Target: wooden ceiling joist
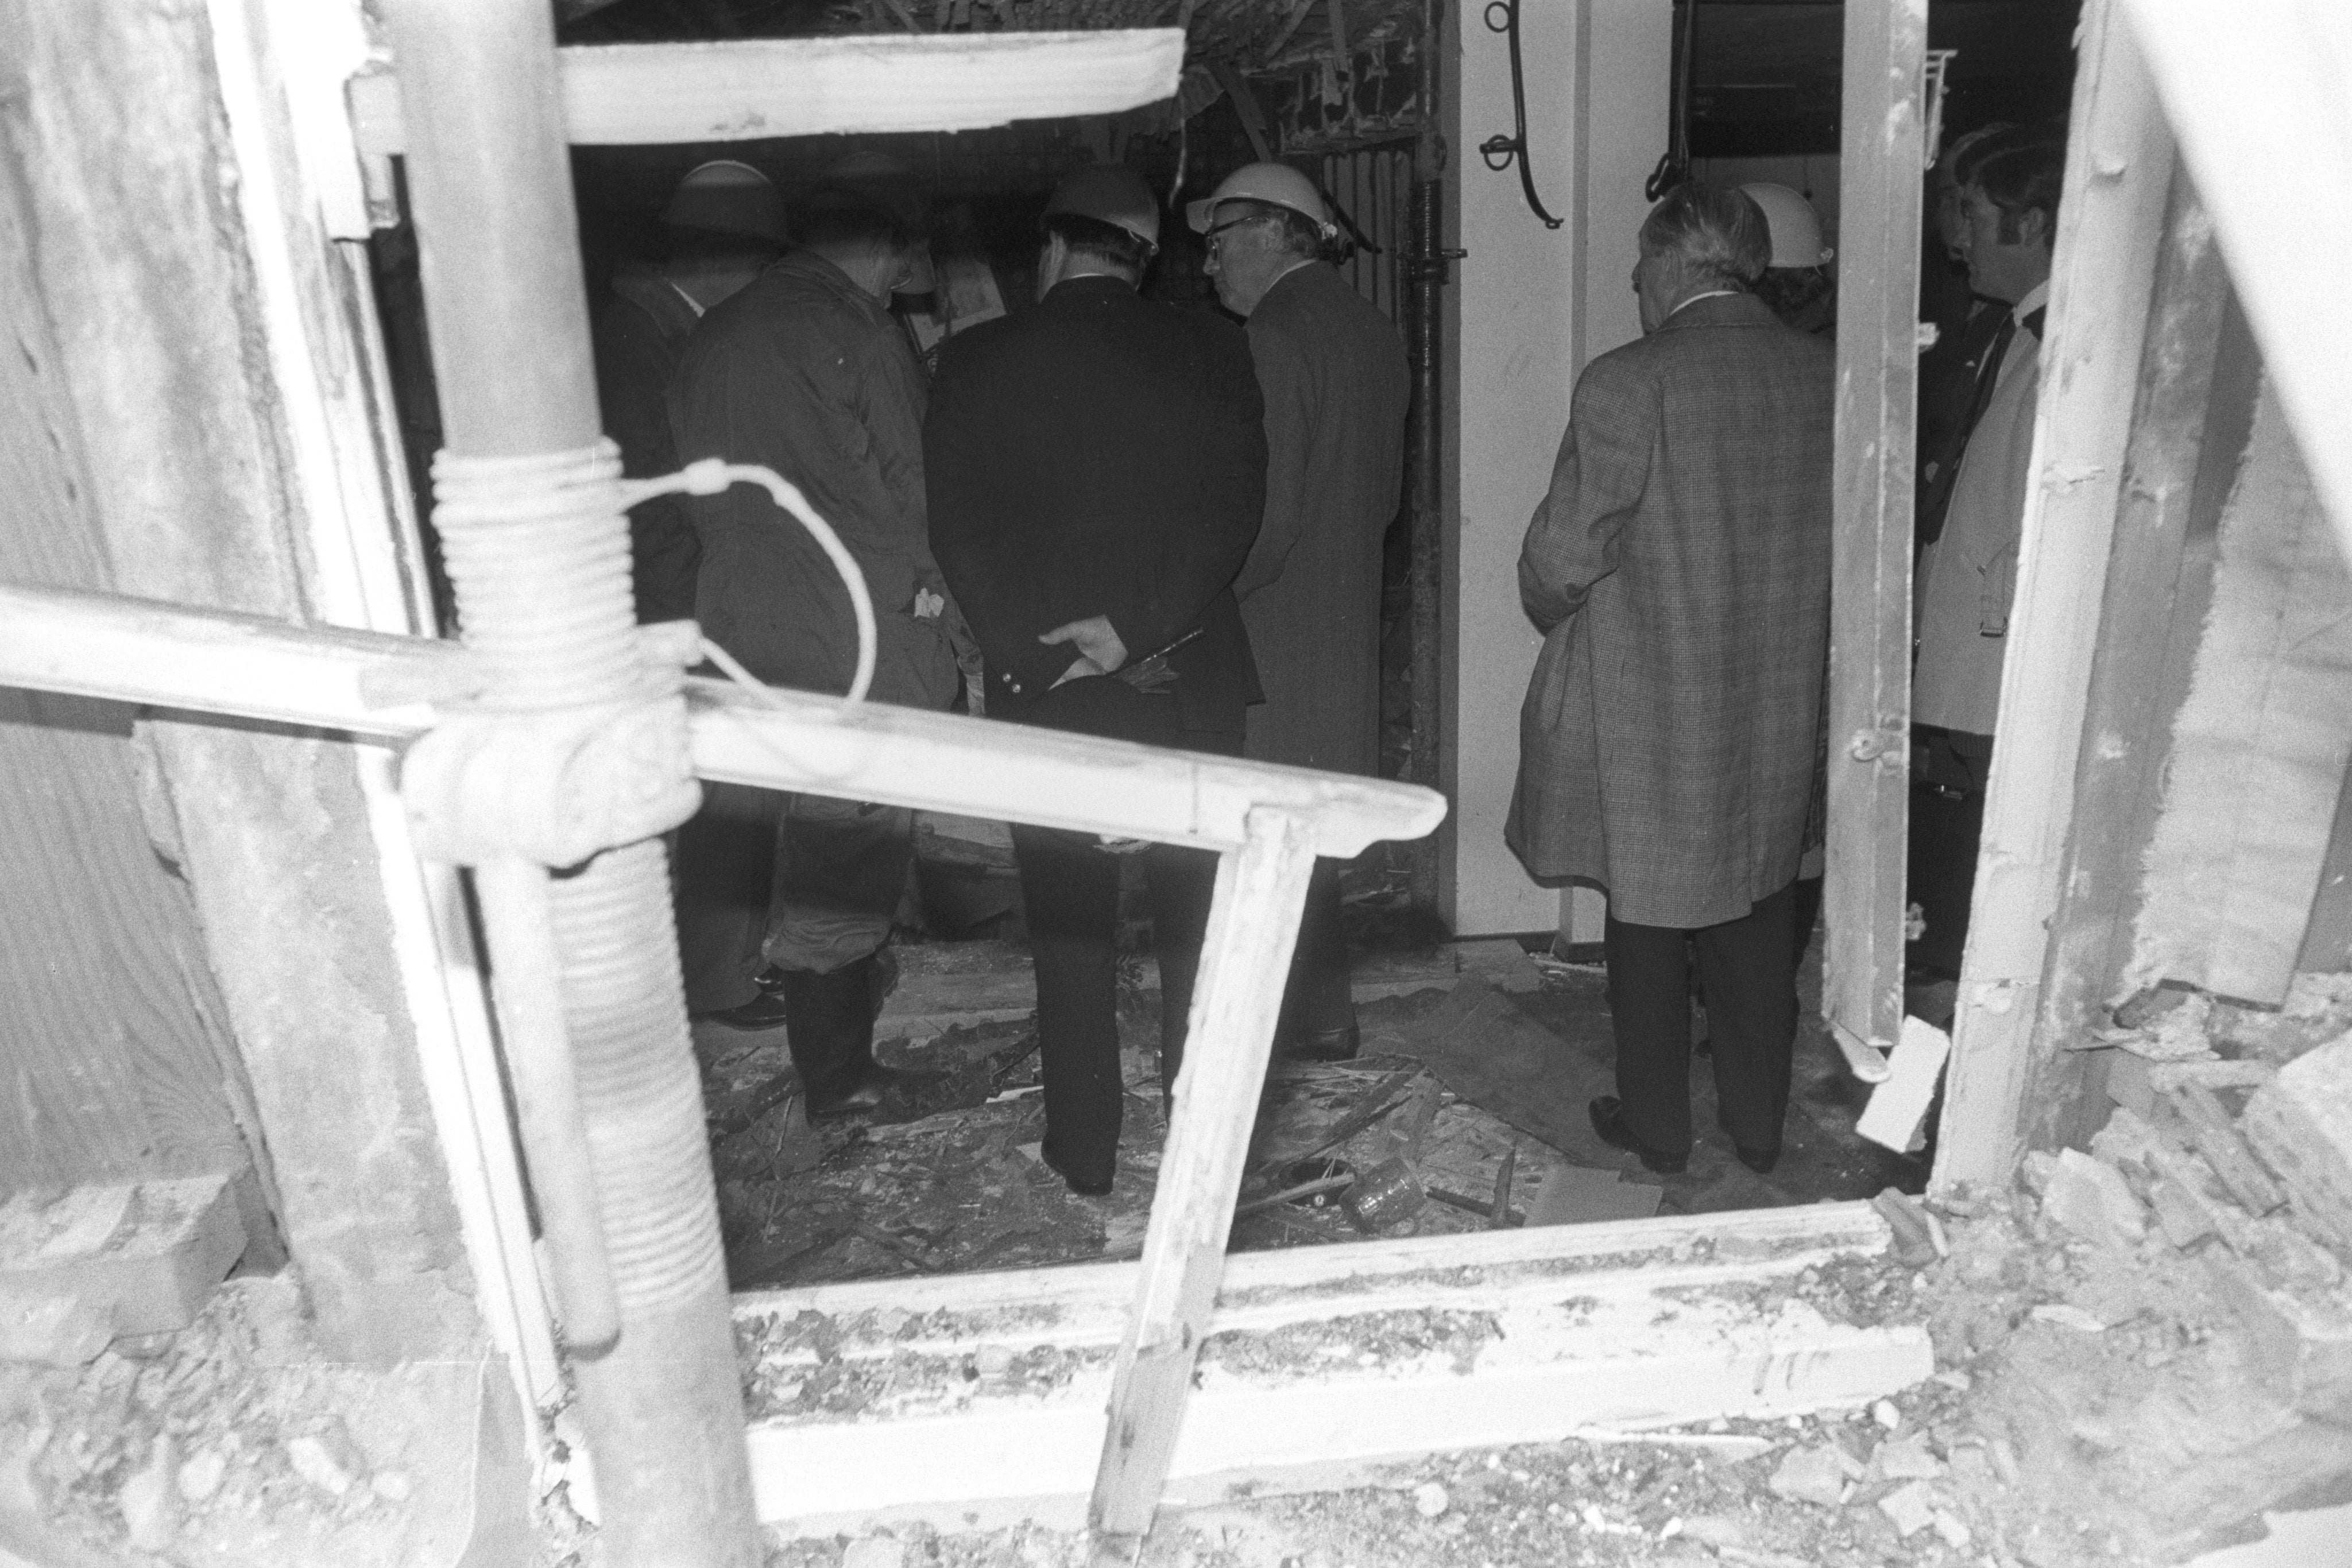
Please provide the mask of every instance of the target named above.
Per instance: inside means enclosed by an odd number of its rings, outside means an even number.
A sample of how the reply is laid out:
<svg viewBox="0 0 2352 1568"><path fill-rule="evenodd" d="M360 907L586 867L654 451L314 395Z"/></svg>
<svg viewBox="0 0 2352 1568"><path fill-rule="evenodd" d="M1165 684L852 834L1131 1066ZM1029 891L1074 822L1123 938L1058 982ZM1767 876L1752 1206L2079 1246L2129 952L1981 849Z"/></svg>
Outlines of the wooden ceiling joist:
<svg viewBox="0 0 2352 1568"><path fill-rule="evenodd" d="M1114 113L1171 98L1177 92L1186 35L1179 28L1089 32L935 34L713 43L565 47L558 51L567 131L574 144L695 143L822 134L971 130L1024 120ZM359 152L378 157L404 152L407 141L396 75L384 72L352 78L349 98Z"/></svg>

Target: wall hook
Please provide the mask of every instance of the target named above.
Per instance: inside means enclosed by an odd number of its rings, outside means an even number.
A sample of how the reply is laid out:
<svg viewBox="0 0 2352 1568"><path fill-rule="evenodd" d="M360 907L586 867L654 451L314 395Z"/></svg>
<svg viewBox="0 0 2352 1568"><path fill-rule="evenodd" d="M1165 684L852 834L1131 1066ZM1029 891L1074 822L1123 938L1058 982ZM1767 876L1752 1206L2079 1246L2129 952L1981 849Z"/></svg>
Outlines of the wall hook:
<svg viewBox="0 0 2352 1568"><path fill-rule="evenodd" d="M1541 203L1532 177L1528 150L1523 69L1521 57L1518 0L1489 0L1483 16L1489 31L1504 34L1507 37L1516 135L1495 134L1480 145L1479 152L1491 172L1502 172L1517 161L1525 200L1533 213L1550 229L1561 228L1564 221L1549 214Z"/></svg>

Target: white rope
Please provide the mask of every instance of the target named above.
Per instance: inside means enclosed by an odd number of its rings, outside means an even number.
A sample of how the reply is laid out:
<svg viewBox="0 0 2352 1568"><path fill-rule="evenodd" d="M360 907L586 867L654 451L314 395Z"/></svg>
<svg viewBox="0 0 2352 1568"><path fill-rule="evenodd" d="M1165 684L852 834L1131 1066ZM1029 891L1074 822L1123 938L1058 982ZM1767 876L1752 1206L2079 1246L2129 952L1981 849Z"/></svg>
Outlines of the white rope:
<svg viewBox="0 0 2352 1568"><path fill-rule="evenodd" d="M859 641L856 666L844 701L854 705L865 701L873 681L877 652L877 626L868 589L859 566L832 527L811 507L798 488L764 465L729 463L714 456L690 464L677 473L649 480L627 482L624 487L628 506L664 494L718 496L738 483L756 484L766 489L776 506L798 520L825 552L843 580L852 603ZM702 652L732 680L774 705L773 693L734 658L706 637Z"/></svg>

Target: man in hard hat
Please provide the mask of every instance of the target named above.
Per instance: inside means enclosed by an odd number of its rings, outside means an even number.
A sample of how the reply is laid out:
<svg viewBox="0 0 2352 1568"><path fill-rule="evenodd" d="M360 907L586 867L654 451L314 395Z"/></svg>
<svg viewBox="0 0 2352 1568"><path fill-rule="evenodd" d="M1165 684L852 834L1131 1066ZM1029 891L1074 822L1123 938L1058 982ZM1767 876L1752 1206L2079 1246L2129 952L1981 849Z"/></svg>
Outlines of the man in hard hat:
<svg viewBox="0 0 2352 1568"><path fill-rule="evenodd" d="M1037 306L950 338L941 354L924 435L932 545L986 658L989 716L1046 727L1228 755L1242 752L1245 707L1260 695L1247 636L1231 591L1263 515L1265 456L1259 393L1242 332L1214 316L1146 301L1136 288L1157 247L1160 213L1148 185L1122 167L1079 170L1058 186L1045 213ZM1123 1092L1114 1003L1118 861L1096 836L1016 825L1013 830L1034 965L1046 1126L1042 1155L1081 1195L1108 1194L1114 1179ZM1161 984L1163 1091L1174 1082L1215 872L1213 854L1156 845L1145 852Z"/></svg>
<svg viewBox="0 0 2352 1568"><path fill-rule="evenodd" d="M2064 160L2063 147L2032 142L2006 148L1971 166L1962 191L1958 244L1975 293L1995 303L2001 322L1983 357L1942 529L1921 555L1914 684L1909 895L1926 922L1908 956L1916 978L1958 978L1967 932L2031 465L2041 342Z"/></svg>
<svg viewBox="0 0 2352 1568"><path fill-rule="evenodd" d="M1797 330L1833 337L1835 327L1835 285L1828 267L1835 253L1823 243L1819 217L1810 201L1799 191L1779 183L1755 182L1738 186L1764 215L1769 234L1770 257L1766 271L1755 281L1754 291L1785 323Z"/></svg>
<svg viewBox="0 0 2352 1568"><path fill-rule="evenodd" d="M599 396L607 433L620 447L625 476L635 478L666 475L678 468L664 397L688 337L704 313L748 284L785 246L785 211L782 195L761 172L740 161L723 159L701 162L683 178L659 219L668 237L668 254L658 262L632 262L616 268L611 292L593 319L593 349ZM699 547L683 498L660 497L632 509L633 583L640 622L688 619L693 614Z"/></svg>
<svg viewBox="0 0 2352 1568"><path fill-rule="evenodd" d="M1672 190L1643 224L1634 280L1645 337L1595 359L1580 376L1549 492L1531 519L1518 567L1523 606L1546 638L1523 708L1520 766L1506 837L1534 876L1601 886L1610 899L1604 937L1619 1092L1589 1106L1595 1136L1664 1175L1685 1170L1693 1145L1689 947L1695 941L1708 1008L1717 1117L1741 1162L1761 1174L1780 1153L1797 1017L1792 898L1815 772L1829 612L1834 351L1823 340L1788 329L1749 289L1770 256L1763 214L1734 187L1695 182Z"/></svg>
<svg viewBox="0 0 2352 1568"><path fill-rule="evenodd" d="M874 602L878 632L873 701L943 709L961 684L943 622L947 601L927 542L921 438L925 385L908 339L887 309L891 294L924 279L926 200L909 177L859 164L828 178L803 203L799 246L703 318L689 341L669 398L678 457L765 464L801 489L857 560ZM872 1019L887 982L881 959L910 866L913 817L904 810L801 794L785 798L757 977L739 970L750 997L715 1017L742 1029L784 1025L812 1116L871 1109L888 1083L870 1054ZM847 591L815 539L753 486L692 501L704 548L695 613L705 632L767 683L839 694L850 682L860 645Z"/></svg>
<svg viewBox="0 0 2352 1568"><path fill-rule="evenodd" d="M1247 754L1255 759L1377 777L1381 717L1380 638L1383 537L1401 503L1404 425L1412 388L1402 343L1391 323L1322 258L1338 234L1314 183L1287 165L1267 162L1242 167L1187 210L1192 228L1208 237L1208 268L1223 306L1243 318L1264 402L1268 458L1265 520L1235 586L1266 700L1250 712ZM1320 860L1311 881L1276 1042L1285 1054L1328 1060L1354 1056L1360 1040L1341 917L1338 861Z"/></svg>

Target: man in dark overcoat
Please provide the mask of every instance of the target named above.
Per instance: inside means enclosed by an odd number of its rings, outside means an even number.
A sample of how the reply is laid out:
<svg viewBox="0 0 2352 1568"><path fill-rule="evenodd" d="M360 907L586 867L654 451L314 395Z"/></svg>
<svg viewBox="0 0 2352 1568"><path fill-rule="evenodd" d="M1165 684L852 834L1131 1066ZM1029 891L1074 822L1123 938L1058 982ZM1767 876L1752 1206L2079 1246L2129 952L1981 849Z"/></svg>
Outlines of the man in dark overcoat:
<svg viewBox="0 0 2352 1568"><path fill-rule="evenodd" d="M1299 172L1276 162L1244 166L1188 212L1192 227L1209 236L1208 265L1223 305L1243 318L1264 402L1268 456L1265 518L1235 586L1266 699L1249 715L1247 756L1261 760L1372 777L1380 771L1381 541L1401 501L1404 423L1412 390L1404 350L1394 326L1320 256L1338 235L1319 190ZM1360 1042L1342 924L1337 861L1320 860L1311 880L1276 1042L1285 1054L1322 1059L1353 1057Z"/></svg>
<svg viewBox="0 0 2352 1568"><path fill-rule="evenodd" d="M1834 350L1786 327L1747 289L1769 256L1763 215L1736 189L1692 183L1669 193L1643 223L1634 277L1645 337L1593 361L1580 378L1549 493L1533 516L1519 564L1523 605L1546 638L1522 712L1522 753L1507 840L1533 875L1600 886L1610 897L1605 942L1619 1093L1591 1103L1596 1133L1664 1174L1683 1170L1691 1144L1687 934L1694 933L1708 1009L1719 1120L1745 1164L1768 1171L1780 1152L1796 1019L1791 884L1798 873L1813 777L1829 612Z"/></svg>
<svg viewBox="0 0 2352 1568"><path fill-rule="evenodd" d="M1036 308L977 327L949 340L934 381L924 440L932 549L985 656L989 716L1031 725L1233 756L1242 753L1245 708L1260 691L1232 584L1260 524L1266 463L1259 393L1242 332L1219 318L1143 300L1135 287L1156 246L1160 210L1143 181L1123 169L1093 168L1069 177L1048 204ZM1034 964L1046 1127L1042 1155L1078 1193L1107 1194L1114 1177L1123 1090L1115 1014L1115 935L1119 863L1096 836L1015 825L1013 834ZM1174 1082L1216 868L1209 852L1156 845L1145 852L1161 982L1163 1090Z"/></svg>
<svg viewBox="0 0 2352 1568"><path fill-rule="evenodd" d="M871 700L938 709L950 704L961 683L946 628L947 601L927 540L920 436L925 385L909 341L887 308L890 294L929 269L917 193L840 178L811 194L801 245L704 317L689 341L669 398L677 456L686 463L711 456L773 467L830 523L861 569L876 611L877 652ZM811 1115L850 1113L878 1103L887 1080L870 1054L873 1012L883 986L881 959L911 864L912 813L905 809L798 794L783 798L772 892L759 946L768 967L752 998L718 1017L744 1028L783 1024ZM756 486L742 486L691 501L703 548L695 614L705 632L761 680L800 690L842 693L851 681L859 644L849 594L820 545Z"/></svg>

